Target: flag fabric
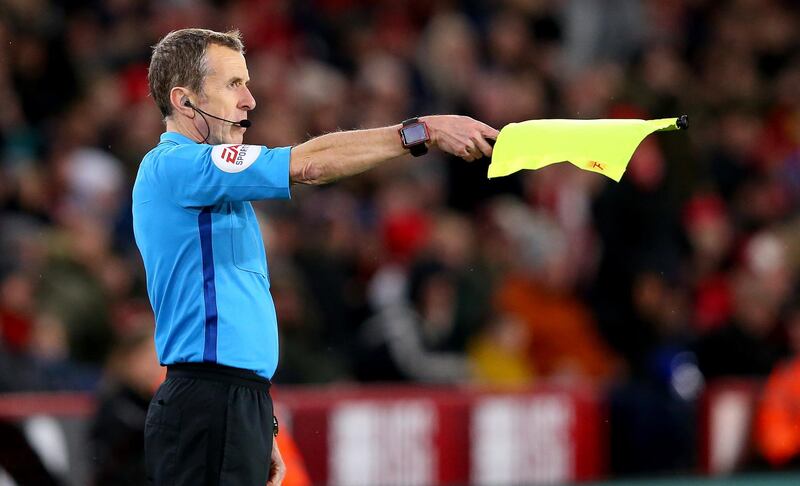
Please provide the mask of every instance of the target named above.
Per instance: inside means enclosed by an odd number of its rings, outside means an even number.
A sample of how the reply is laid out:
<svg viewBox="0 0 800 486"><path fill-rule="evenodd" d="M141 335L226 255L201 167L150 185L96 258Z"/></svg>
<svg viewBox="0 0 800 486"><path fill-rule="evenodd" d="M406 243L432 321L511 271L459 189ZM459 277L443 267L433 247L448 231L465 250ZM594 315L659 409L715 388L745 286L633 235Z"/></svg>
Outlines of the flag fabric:
<svg viewBox="0 0 800 486"><path fill-rule="evenodd" d="M581 169L599 173L619 182L635 150L644 138L655 131L665 131L688 127L687 118L683 117L652 120L624 119L574 120L558 119L531 120L518 123L512 123L502 128L494 145L492 159L488 171L488 178L502 177L524 169L538 169L555 163L567 161Z"/></svg>

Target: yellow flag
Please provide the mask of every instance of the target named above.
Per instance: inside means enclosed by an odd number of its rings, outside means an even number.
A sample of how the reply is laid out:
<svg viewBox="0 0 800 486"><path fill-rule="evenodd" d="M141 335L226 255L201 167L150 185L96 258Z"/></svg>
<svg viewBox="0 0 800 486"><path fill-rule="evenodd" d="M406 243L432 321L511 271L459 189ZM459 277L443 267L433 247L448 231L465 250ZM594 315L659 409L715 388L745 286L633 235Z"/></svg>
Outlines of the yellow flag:
<svg viewBox="0 0 800 486"><path fill-rule="evenodd" d="M554 163L567 161L581 169L600 173L618 182L622 176L632 155L643 139L654 131L671 130L688 127L688 118L684 115L678 118L650 120L621 119L579 120L551 119L531 120L519 123L512 123L502 128L494 146L492 160L488 170L488 178L502 177L524 169L538 169Z"/></svg>

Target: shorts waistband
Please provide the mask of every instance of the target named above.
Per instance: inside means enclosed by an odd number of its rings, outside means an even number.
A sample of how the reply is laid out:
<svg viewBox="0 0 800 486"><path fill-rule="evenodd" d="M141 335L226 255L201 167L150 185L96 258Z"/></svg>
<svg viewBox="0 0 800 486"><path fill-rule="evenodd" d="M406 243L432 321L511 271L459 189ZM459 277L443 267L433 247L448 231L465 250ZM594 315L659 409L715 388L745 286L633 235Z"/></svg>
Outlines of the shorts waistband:
<svg viewBox="0 0 800 486"><path fill-rule="evenodd" d="M257 374L255 371L221 365L214 363L179 363L175 364L167 365L167 378L186 378L206 380L234 384L266 392L269 392L271 385L271 381Z"/></svg>

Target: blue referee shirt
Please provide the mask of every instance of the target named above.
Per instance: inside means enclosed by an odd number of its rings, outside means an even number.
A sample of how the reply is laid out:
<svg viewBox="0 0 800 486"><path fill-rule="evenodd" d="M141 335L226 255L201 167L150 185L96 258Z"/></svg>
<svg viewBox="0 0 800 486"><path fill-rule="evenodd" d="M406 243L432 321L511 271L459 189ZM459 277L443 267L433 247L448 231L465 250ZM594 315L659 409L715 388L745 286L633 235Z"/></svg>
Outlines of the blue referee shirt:
<svg viewBox="0 0 800 486"><path fill-rule="evenodd" d="M165 365L184 362L211 362L255 371L260 375L270 379L276 369L278 358L277 321L270 288L265 251L257 219L250 200L289 199L289 147L271 149L262 146L238 144L212 145L199 144L178 133L168 132L161 135L160 143L145 156L139 168L133 191L133 221L135 238L143 259L147 277L147 289L156 319L155 342L160 362Z"/></svg>

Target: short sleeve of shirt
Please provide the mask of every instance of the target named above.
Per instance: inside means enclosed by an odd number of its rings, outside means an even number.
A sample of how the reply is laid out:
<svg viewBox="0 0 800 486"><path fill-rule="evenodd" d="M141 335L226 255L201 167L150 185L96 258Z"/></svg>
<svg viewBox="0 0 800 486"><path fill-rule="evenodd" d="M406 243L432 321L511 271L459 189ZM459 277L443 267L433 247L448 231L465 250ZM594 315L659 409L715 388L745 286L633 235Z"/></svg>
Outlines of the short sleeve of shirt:
<svg viewBox="0 0 800 486"><path fill-rule="evenodd" d="M288 199L290 195L289 167L291 147L271 148L257 145L235 144L212 145L192 144L179 144L167 148L154 160L153 170L157 180L172 196L175 202L185 207L198 207L233 201L248 201L268 199Z"/></svg>

